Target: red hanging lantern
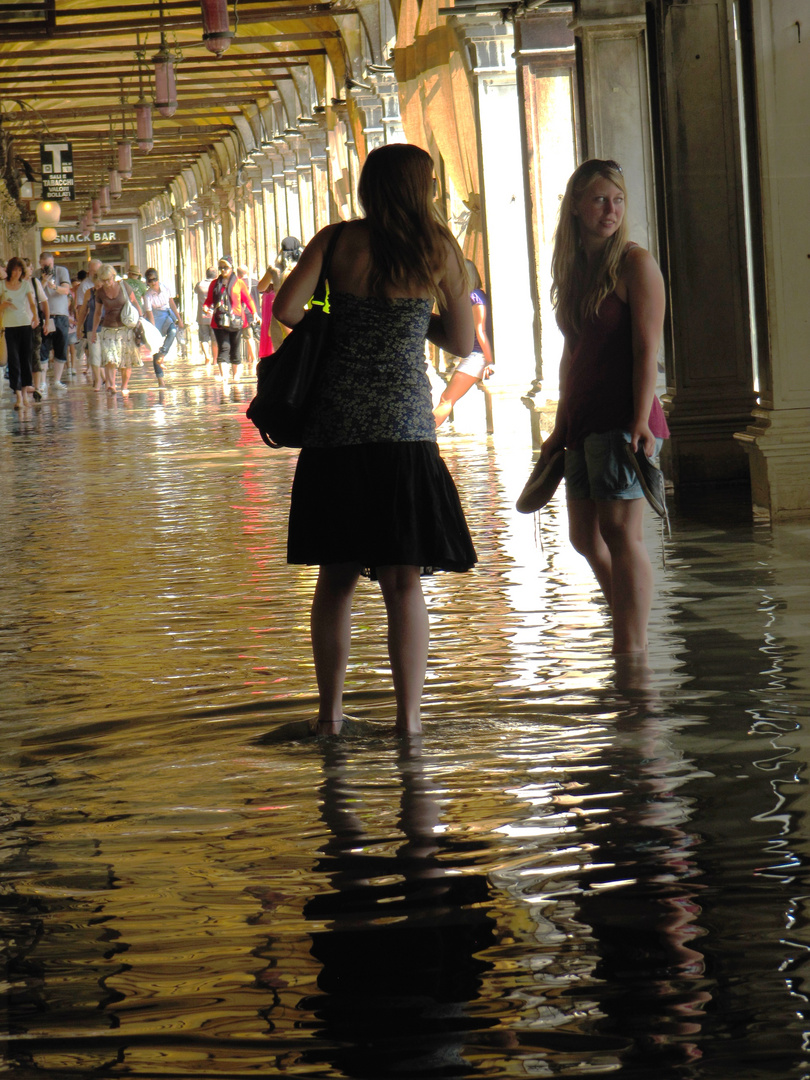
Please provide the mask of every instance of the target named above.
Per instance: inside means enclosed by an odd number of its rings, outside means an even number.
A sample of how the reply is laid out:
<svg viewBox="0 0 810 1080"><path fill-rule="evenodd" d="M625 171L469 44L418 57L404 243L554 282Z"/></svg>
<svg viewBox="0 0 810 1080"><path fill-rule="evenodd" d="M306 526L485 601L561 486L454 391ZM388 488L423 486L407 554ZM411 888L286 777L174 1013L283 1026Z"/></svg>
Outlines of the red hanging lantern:
<svg viewBox="0 0 810 1080"><path fill-rule="evenodd" d="M153 134L151 104L143 98L135 104L136 122L136 134L138 147L142 152L149 153L154 147Z"/></svg>
<svg viewBox="0 0 810 1080"><path fill-rule="evenodd" d="M126 137L118 145L118 171L122 179L129 179L132 174L132 141Z"/></svg>
<svg viewBox="0 0 810 1080"><path fill-rule="evenodd" d="M160 51L152 58L155 65L155 104L160 114L165 117L171 117L177 109L176 77L174 67L174 58L167 48L163 39Z"/></svg>
<svg viewBox="0 0 810 1080"><path fill-rule="evenodd" d="M204 33L203 40L207 49L219 57L229 48L234 35L229 29L229 24L227 6L227 0L201 0L201 7Z"/></svg>

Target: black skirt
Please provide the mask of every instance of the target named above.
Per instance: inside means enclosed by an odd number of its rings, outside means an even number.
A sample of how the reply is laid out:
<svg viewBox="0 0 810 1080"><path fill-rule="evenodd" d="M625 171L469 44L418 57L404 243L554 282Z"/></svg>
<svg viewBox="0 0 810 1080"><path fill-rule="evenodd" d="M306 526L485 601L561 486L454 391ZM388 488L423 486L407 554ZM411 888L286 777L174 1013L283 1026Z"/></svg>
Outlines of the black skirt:
<svg viewBox="0 0 810 1080"><path fill-rule="evenodd" d="M288 563L324 565L339 563L357 563L373 578L375 567L390 565L417 565L427 574L439 569L464 573L478 561L456 489L435 441L380 443L324 448L305 447L300 454L293 483L288 538Z"/></svg>

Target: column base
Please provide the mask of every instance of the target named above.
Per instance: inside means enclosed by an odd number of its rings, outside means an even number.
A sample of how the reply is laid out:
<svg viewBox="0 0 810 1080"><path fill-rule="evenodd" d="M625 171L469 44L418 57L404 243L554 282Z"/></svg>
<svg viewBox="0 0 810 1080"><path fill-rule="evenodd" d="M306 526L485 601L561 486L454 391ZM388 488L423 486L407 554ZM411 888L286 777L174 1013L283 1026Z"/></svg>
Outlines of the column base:
<svg viewBox="0 0 810 1080"><path fill-rule="evenodd" d="M772 521L810 518L810 409L781 410L777 411L757 407L754 411L754 422L735 436L747 453L750 465L752 495L755 513L768 516Z"/></svg>

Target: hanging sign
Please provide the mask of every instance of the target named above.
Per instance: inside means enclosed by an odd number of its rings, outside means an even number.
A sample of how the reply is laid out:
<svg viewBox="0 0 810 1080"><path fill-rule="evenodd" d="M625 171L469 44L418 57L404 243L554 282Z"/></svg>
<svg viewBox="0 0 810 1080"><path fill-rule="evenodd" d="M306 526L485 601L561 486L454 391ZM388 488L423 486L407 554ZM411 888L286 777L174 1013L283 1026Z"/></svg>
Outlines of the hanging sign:
<svg viewBox="0 0 810 1080"><path fill-rule="evenodd" d="M42 143L40 147L43 198L59 201L74 201L75 194L72 144L67 142L53 142L51 143Z"/></svg>

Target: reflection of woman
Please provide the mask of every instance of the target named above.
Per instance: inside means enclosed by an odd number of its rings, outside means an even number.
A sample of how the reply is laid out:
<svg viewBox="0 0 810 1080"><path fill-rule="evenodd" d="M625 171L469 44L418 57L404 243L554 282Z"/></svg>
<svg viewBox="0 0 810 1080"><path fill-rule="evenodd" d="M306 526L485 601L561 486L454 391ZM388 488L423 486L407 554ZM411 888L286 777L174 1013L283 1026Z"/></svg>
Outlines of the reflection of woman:
<svg viewBox="0 0 810 1080"><path fill-rule="evenodd" d="M0 281L0 313L5 334L9 382L10 388L15 394L15 409L23 409L33 395L31 360L33 344L33 329L40 323L32 283L24 277L24 263L16 256L9 259L6 268L6 280Z"/></svg>
<svg viewBox="0 0 810 1080"><path fill-rule="evenodd" d="M470 295L475 333L475 339L472 352L458 363L436 407L433 411L437 427L441 426L455 405L471 388L477 381L489 379L494 369L490 323L489 300L481 285L480 277L474 263L467 259L466 264L472 287Z"/></svg>
<svg viewBox="0 0 810 1080"><path fill-rule="evenodd" d="M554 430L544 444L539 459L544 463L558 450L565 447L565 472L571 542L589 563L612 611L614 654L643 652L647 647L647 628L652 596L652 569L643 538L644 495L624 449L628 441L634 451L641 446L648 457L656 456L669 430L655 393L658 349L662 334L665 305L664 284L658 267L651 254L628 240L626 217L626 188L621 169L615 162L592 159L582 164L570 178L561 206L552 259L552 297L565 341L560 368L560 399Z"/></svg>
<svg viewBox="0 0 810 1080"><path fill-rule="evenodd" d="M141 315L141 309L133 292L127 289L117 277L113 265L103 263L97 274L98 284L95 291L95 307L92 330L89 339L92 344L99 340L101 356L101 365L105 368L108 393L116 393L116 373L119 369L122 374L121 394L127 396L132 367L142 365L139 349L135 341L135 330L124 326L121 320L121 312L128 298Z"/></svg>
<svg viewBox="0 0 810 1080"><path fill-rule="evenodd" d="M477 561L454 485L438 452L424 353L426 335L441 347L464 356L472 345L473 328L461 252L434 208L432 158L416 146L391 144L374 150L366 159L358 189L366 219L325 228L311 241L275 298L274 313L287 326L298 324L316 285L333 229L341 228L330 270L332 334L329 353L305 436L293 485L287 560L321 567L311 610L312 641L318 687L320 731L339 731L342 718L342 695L350 644L352 596L362 572L379 579L388 616L388 642L397 708L396 725L401 731L420 731L420 704L426 669L429 630L419 568L465 571ZM430 314L435 299L440 313Z"/></svg>
<svg viewBox="0 0 810 1080"><path fill-rule="evenodd" d="M378 854L357 810L363 799L349 779L345 744L331 740L324 744L324 781L321 787L321 817L328 831L316 869L324 883L305 904L304 915L311 925L311 955L322 965L315 993L299 1001L298 1011L312 1016L316 1045L304 1058L304 1064L322 1064L324 1057L346 1077L469 1075L463 1053L469 1044L477 1044L497 1022L482 1009L476 1009L485 975L493 964L483 955L495 942L495 923L488 911L490 892L485 875L459 869L452 845L441 836L439 804L413 744L401 748L398 765L402 783L398 826L402 836L394 855Z"/></svg>

